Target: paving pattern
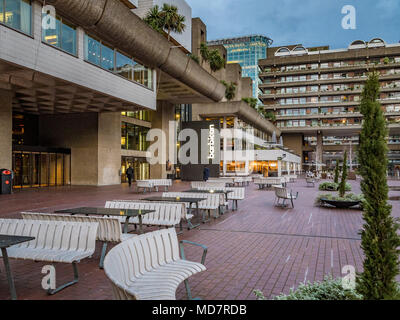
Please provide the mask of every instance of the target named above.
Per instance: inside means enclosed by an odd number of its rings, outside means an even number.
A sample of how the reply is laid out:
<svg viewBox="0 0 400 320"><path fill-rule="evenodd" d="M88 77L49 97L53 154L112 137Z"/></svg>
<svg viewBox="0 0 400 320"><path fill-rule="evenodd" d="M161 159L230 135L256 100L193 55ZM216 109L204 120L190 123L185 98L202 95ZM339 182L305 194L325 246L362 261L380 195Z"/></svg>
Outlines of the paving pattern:
<svg viewBox="0 0 400 320"><path fill-rule="evenodd" d="M361 249L359 232L362 227L362 211L352 210L340 210L315 207L314 200L318 192L317 187L307 187L304 178L297 181L288 186L299 193L299 199L295 201L295 209L274 207L274 191L260 190L253 184L246 188L246 199L239 202L239 211L229 211L218 219L202 225L197 229L184 232L179 238L201 243L209 247L206 262L207 271L191 277L189 281L194 296L198 296L205 300L227 299L232 300L256 299L252 290L258 289L264 292L266 297L271 298L281 293L288 293L290 289L305 281L322 280L325 275L331 274L335 277L341 276L342 266L353 265L357 271L362 271L363 254ZM123 200L144 198L143 194L137 194L125 185L102 187L67 187L50 189L22 190L10 195L0 196L0 218L20 218L20 211L52 212L55 210L81 206L104 206L106 200ZM19 299L112 299L111 286L103 271L98 268L100 253L99 243L93 258L83 260L78 266L80 275L79 283L60 292L53 296L48 296L41 287L42 274L41 270L45 263L16 260L10 261ZM58 285L71 280L73 275L71 265L56 264ZM3 265L0 261L0 300L9 299L9 293ZM196 261L201 260L201 248L187 246L186 251L188 259ZM176 182L170 191L179 191L188 189L190 184L183 182ZM393 216L400 217L400 201L391 201ZM177 299L186 299L184 287L182 284L177 291ZM355 193L360 193L359 181L350 181ZM400 181L389 181L390 185L400 186ZM399 192L390 192L391 197Z"/></svg>

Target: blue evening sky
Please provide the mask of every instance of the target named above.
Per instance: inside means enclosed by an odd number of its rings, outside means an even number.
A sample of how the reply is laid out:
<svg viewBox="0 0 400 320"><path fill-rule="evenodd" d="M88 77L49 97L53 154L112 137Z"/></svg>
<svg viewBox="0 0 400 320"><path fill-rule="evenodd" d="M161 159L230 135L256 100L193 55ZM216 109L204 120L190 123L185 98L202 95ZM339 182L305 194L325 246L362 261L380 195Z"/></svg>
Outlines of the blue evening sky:
<svg viewBox="0 0 400 320"><path fill-rule="evenodd" d="M192 8L192 17L200 17L207 26L208 40L235 37L253 34L261 34L269 37L274 40L273 46L280 46L301 43L306 46L330 45L331 49L346 48L352 41L360 39L368 41L376 37L384 39L387 43L398 43L400 39L400 0L185 0ZM356 9L356 30L343 30L341 21L344 16L341 12L344 5L353 5Z"/></svg>

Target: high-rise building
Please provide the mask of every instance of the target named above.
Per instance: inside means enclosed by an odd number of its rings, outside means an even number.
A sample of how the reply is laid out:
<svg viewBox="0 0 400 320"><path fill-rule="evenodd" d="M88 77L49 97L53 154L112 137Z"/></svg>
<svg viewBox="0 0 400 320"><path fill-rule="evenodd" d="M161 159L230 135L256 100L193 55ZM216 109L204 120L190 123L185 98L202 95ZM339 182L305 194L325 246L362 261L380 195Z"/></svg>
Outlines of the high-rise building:
<svg viewBox="0 0 400 320"><path fill-rule="evenodd" d="M208 42L209 45L223 45L227 51L227 63L239 63L242 68L242 76L251 78L253 82L253 97L258 99L259 93L259 71L258 60L267 58L267 50L273 42L273 40L265 36L259 35L251 35L249 36L226 39L213 40Z"/></svg>
<svg viewBox="0 0 400 320"><path fill-rule="evenodd" d="M373 39L369 42L355 41L346 49L329 50L329 47L306 48L301 45L277 48L270 48L268 59L260 60L259 64L262 71L259 76L262 80L260 98L263 102L264 108L275 113L277 126L282 132L284 144L303 156L303 163L316 163L333 167L337 159L341 159L345 150L349 151L349 166L357 166L357 151L363 119L359 109L362 91L369 72L376 70L380 75L381 94L379 99L388 122L389 132L388 142L390 150L389 157L389 174L395 174L400 168L400 44L388 44L381 39Z"/></svg>

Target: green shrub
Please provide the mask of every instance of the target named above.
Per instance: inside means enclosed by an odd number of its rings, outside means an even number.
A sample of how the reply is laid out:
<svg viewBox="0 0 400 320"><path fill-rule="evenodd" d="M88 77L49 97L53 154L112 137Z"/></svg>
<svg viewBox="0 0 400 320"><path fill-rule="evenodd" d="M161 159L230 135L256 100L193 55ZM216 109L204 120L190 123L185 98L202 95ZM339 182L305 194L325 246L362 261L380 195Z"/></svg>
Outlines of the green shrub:
<svg viewBox="0 0 400 320"><path fill-rule="evenodd" d="M290 288L290 293L287 295L282 294L275 297L274 300L361 300L364 298L359 294L357 293L355 289L346 289L342 287L342 278L333 279L332 276L326 276L323 281L317 281L313 283L309 282L305 283L301 283L296 290ZM254 290L254 294L255 294L258 300L266 300L262 292L258 290Z"/></svg>
<svg viewBox="0 0 400 320"><path fill-rule="evenodd" d="M364 199L363 195L356 195L352 193L347 193L349 194L345 194L344 197L341 197L337 194L319 194L316 199L315 201L315 205L318 206L322 206L323 204L323 202L321 200L322 198L330 200L345 201L361 201L361 203Z"/></svg>
<svg viewBox="0 0 400 320"><path fill-rule="evenodd" d="M325 182L319 185L319 190L322 191L338 191L339 187L339 184L334 182ZM351 191L352 189L351 185L348 183L346 183L345 188L346 191Z"/></svg>

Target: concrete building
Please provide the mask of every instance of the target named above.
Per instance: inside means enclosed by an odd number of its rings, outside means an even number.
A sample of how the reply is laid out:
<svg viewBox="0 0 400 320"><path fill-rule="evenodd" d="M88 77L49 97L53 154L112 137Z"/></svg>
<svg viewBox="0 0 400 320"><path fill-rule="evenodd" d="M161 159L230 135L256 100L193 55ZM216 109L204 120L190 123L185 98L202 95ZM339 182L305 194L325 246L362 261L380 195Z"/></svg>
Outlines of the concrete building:
<svg viewBox="0 0 400 320"><path fill-rule="evenodd" d="M258 98L260 93L259 88L260 81L259 80L259 73L258 60L267 58L267 50L272 44L274 40L262 35L250 35L248 36L208 41L208 45L214 46L218 45L222 45L226 48L227 54L227 63L241 64L243 77L248 77L252 79L252 86L253 84L252 94L248 96L251 97Z"/></svg>
<svg viewBox="0 0 400 320"><path fill-rule="evenodd" d="M175 105L196 102L208 103L221 101L226 89L216 78L187 56L185 49L170 42L164 37L150 28L141 18L131 11L139 5L139 1L117 0L71 0L67 1L47 0L43 10L43 1L9 0L6 7L0 7L0 168L13 168L15 174L14 185L18 187L39 187L71 184L78 185L107 185L120 183L124 168L121 164L137 163L137 176L166 177L168 170L163 164L153 166L150 171L142 161L146 155L146 142L143 138L148 128L168 129L168 122L175 117ZM50 13L53 9L53 5L58 16L53 27Z"/></svg>
<svg viewBox="0 0 400 320"><path fill-rule="evenodd" d="M362 116L359 111L360 97L368 72L376 69L380 74L381 92L380 101L385 112L390 130L389 143L390 151L389 155L390 163L389 172L393 174L396 167L400 165L400 44L387 44L381 39L373 39L369 42L355 41L346 49L331 50L327 47L304 48L301 44L292 46L269 49L268 58L258 62L261 69L260 98L263 102L265 109L275 112L277 126L282 132L284 144L301 155L303 163L320 163L332 168L338 159L342 159L344 150L349 151L349 165L353 167L357 166L356 154L362 122Z"/></svg>
<svg viewBox="0 0 400 320"><path fill-rule="evenodd" d="M220 154L218 155L220 172L222 175L242 173L240 174L248 174L255 171L264 173L266 175L279 175L300 170L300 157L290 150L276 144L271 143L273 136L279 138L281 131L241 99L253 96L253 83L251 78L244 76L243 69L239 63L228 63L225 68L213 73L217 79L236 84L235 97L229 102L225 97L221 102L201 103L193 103L191 107L177 110L176 118L184 121L194 121L191 125L200 125L196 122L204 122L199 126L216 122L220 124L220 129L236 129L243 132L243 139L230 139L222 136L219 145ZM194 18L192 26L192 51L194 55L201 56L199 51L201 43L205 43L207 39L206 25L198 18ZM225 59L228 54L227 50L223 44L210 45L208 41L210 50L217 49ZM200 61L201 65L211 72L207 63ZM191 174L197 168L190 167ZM201 173L204 165L197 169ZM243 159L243 154L249 155Z"/></svg>

